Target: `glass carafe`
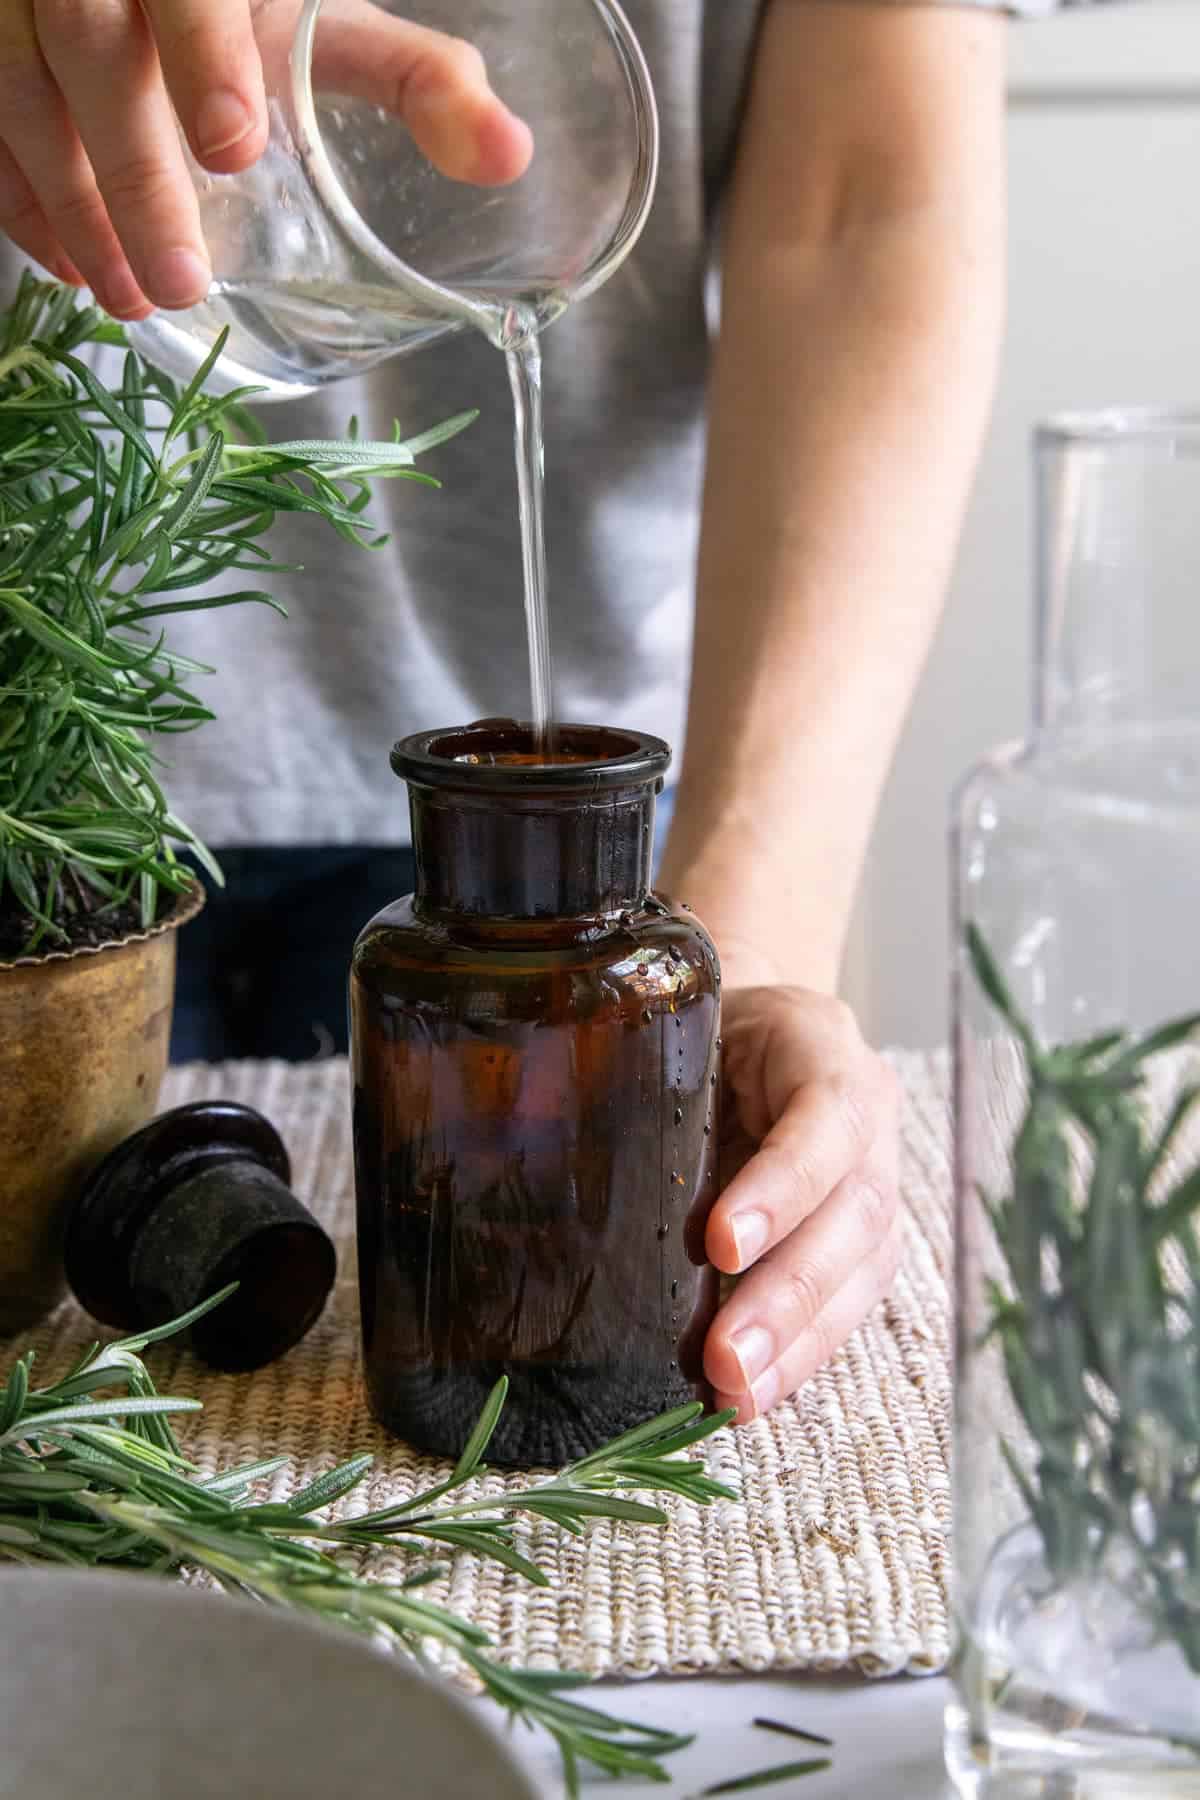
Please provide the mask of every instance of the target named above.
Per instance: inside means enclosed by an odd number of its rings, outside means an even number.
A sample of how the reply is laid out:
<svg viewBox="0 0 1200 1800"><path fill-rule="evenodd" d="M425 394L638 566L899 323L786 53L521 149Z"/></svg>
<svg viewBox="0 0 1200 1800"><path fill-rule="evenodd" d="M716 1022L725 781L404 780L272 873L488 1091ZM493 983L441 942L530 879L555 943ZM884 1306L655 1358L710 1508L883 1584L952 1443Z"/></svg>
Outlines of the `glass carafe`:
<svg viewBox="0 0 1200 1800"><path fill-rule="evenodd" d="M403 740L392 758L409 787L418 887L371 920L354 949L350 993L361 1308L367 1382L374 1413L392 1431L431 1453L459 1454L496 1379L506 1374L510 1393L488 1461L553 1464L575 1458L663 1410L704 1394L701 1351L717 1301L717 1276L705 1259L704 1232L717 1184L719 975L714 947L694 915L649 891L655 802L670 755L662 741L621 731L559 726L553 757L541 761L528 728L492 722Z"/></svg>
<svg viewBox="0 0 1200 1800"><path fill-rule="evenodd" d="M1056 420L1037 436L1040 586L1033 728L1028 739L985 758L960 791L956 815L958 1284L956 1490L957 1697L948 1716L948 1760L962 1793L988 1800L1200 1798L1200 1235L1200 796L1200 418L1115 413Z"/></svg>
<svg viewBox="0 0 1200 1800"><path fill-rule="evenodd" d="M207 301L185 312L159 312L129 330L138 351L179 378L190 378L225 326L231 334L210 386L259 385L265 398L293 397L463 326L479 329L501 348L512 348L603 282L621 263L641 233L654 193L659 138L652 86L639 45L614 0L275 0L254 10L270 113L270 140L261 160L244 173L212 177L189 158L215 275ZM387 80L364 50L369 26L386 34L400 19L457 35L482 51L494 89L534 132L534 157L525 175L507 187L478 187L444 177L431 166L387 104Z"/></svg>

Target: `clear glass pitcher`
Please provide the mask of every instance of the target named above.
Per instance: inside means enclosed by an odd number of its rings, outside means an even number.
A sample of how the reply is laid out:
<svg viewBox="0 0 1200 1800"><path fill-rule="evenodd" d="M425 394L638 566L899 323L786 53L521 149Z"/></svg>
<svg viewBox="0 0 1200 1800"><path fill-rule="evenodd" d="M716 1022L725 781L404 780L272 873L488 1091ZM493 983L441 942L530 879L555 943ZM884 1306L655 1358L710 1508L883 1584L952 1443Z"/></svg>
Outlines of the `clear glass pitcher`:
<svg viewBox="0 0 1200 1800"><path fill-rule="evenodd" d="M954 853L959 953L956 1007L958 1270L956 1489L957 1697L948 1714L948 1758L962 1795L978 1800L1060 1795L1063 1800L1200 1800L1200 690L1200 416L1116 413L1058 419L1038 433L1040 596L1030 737L983 758L958 795Z"/></svg>
<svg viewBox="0 0 1200 1800"><path fill-rule="evenodd" d="M637 242L653 198L658 156L657 115L648 70L634 34L615 0L276 0L257 9L256 26L269 103L270 139L262 158L243 174L210 176L189 157L214 273L206 301L184 312L159 312L129 330L138 351L179 378L190 378L225 326L231 337L209 385L223 389L254 382L275 398L294 397L466 325L482 331L501 348L513 348L607 279ZM535 153L527 173L508 187L479 188L441 176L418 149L399 117L379 101L387 86L378 67L356 68L351 51L367 25L386 28L389 16L444 31L473 43L485 57L493 89L532 129Z"/></svg>

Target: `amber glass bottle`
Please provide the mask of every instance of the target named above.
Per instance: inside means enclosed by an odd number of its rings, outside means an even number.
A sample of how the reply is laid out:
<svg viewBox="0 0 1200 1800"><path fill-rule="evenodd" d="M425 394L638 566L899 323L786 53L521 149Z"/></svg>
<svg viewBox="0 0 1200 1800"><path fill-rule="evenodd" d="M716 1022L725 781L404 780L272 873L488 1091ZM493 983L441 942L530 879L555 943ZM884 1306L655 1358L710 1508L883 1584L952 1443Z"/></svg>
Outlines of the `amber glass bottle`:
<svg viewBox="0 0 1200 1800"><path fill-rule="evenodd" d="M361 1306L367 1380L374 1412L388 1428L429 1452L458 1454L496 1378L509 1376L509 1399L488 1459L512 1464L566 1461L703 1390L702 1346L716 1304L717 1278L704 1257L704 1229L717 1184L719 974L713 945L696 918L649 893L655 803L671 753L661 740L611 729L558 727L553 755L538 756L526 727L488 720L474 727L408 738L395 748L392 766L408 782L418 887L371 920L356 944L350 982Z"/></svg>

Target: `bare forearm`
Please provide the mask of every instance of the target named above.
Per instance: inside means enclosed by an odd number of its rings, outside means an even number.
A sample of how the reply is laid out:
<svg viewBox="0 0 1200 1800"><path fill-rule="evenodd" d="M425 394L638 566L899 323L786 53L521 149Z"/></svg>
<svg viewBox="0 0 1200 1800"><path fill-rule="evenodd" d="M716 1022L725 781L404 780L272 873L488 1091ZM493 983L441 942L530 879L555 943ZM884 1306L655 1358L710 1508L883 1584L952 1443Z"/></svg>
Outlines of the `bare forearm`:
<svg viewBox="0 0 1200 1800"><path fill-rule="evenodd" d="M739 167L726 246L722 334L714 374L688 746L663 884L705 916L740 979L833 987L862 858L887 766L940 609L987 409L1001 317L1003 215L999 117L963 119L961 153L971 166L943 179L850 183L799 197L780 180L780 122L760 103ZM973 26L986 45L994 22Z"/></svg>

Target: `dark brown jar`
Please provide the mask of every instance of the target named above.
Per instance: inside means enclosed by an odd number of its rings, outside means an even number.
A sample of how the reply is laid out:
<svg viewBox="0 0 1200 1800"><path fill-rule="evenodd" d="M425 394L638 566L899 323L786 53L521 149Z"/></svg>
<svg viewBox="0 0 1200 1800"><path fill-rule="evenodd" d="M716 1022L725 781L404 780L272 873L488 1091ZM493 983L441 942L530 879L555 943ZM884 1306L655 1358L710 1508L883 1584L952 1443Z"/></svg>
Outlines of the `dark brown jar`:
<svg viewBox="0 0 1200 1800"><path fill-rule="evenodd" d="M370 922L355 945L350 987L361 1308L367 1380L373 1410L387 1428L429 1452L459 1454L496 1379L507 1374L510 1394L488 1459L509 1464L570 1461L668 1407L703 1397L702 1342L717 1305L717 1277L704 1258L704 1229L717 1184L719 974L713 944L694 916L649 893L655 803L671 753L661 740L616 730L559 726L553 756L537 756L527 727L489 721L403 740L391 760L409 785L417 890Z"/></svg>

